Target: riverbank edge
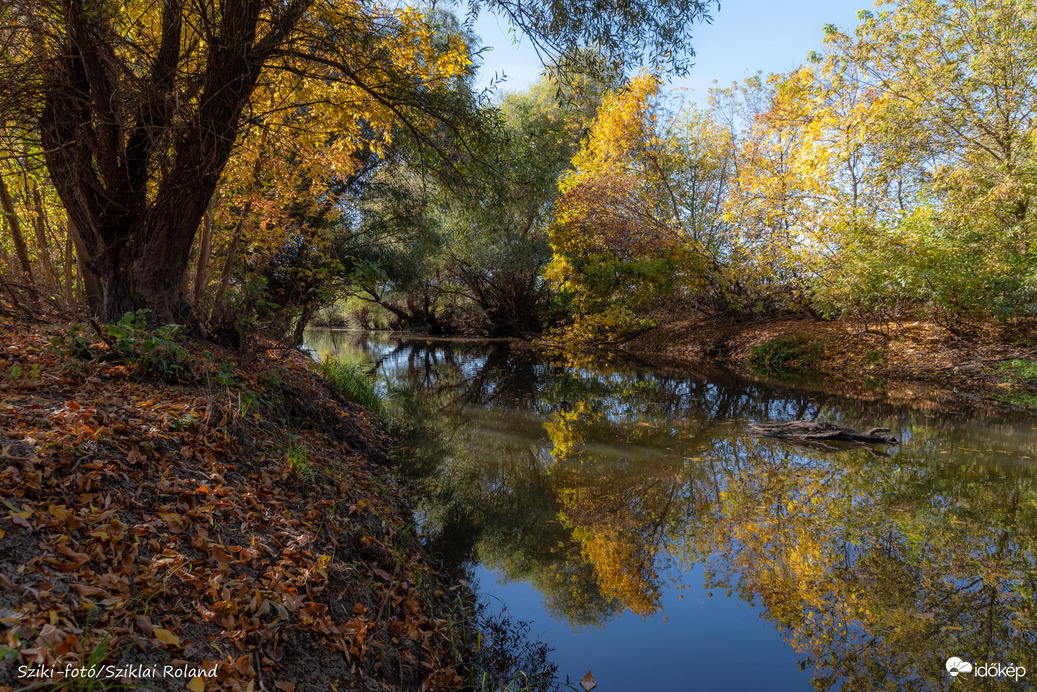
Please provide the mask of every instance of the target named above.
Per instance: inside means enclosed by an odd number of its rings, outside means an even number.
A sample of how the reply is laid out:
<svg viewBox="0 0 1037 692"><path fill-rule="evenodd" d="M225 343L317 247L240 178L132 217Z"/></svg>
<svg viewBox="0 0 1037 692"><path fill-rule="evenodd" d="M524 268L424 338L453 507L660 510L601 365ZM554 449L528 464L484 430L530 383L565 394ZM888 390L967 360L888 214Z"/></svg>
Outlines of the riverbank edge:
<svg viewBox="0 0 1037 692"><path fill-rule="evenodd" d="M874 324L843 320L826 321L808 318L750 321L705 318L660 320L658 326L622 344L605 348L643 358L659 357L691 367L720 367L747 379L867 399L883 399L925 408L931 405L964 407L978 411L1034 410L1037 406L1037 377L1019 377L1011 367L1013 363L1037 363L1037 330L1033 323L989 324L971 329L968 334L955 334L932 321L914 320ZM783 350L790 353L788 369L769 367L768 355Z"/></svg>
<svg viewBox="0 0 1037 692"><path fill-rule="evenodd" d="M84 682L67 677L67 671L93 667L110 683L147 685L162 690L457 689L464 655L472 649L472 603L464 583L442 571L416 540L413 515L391 475L387 428L373 413L344 399L297 350L241 363L239 354L209 343L175 341L133 332L125 343L111 343L83 325L27 322L0 320L6 350L0 354L0 502L0 689L80 689Z"/></svg>

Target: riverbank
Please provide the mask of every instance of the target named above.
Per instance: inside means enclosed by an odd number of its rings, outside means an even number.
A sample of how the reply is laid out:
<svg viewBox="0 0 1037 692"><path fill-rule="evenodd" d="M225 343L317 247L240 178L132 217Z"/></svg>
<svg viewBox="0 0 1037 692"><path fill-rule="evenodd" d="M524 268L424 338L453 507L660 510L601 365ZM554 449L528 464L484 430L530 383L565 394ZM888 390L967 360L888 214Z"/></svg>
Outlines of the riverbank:
<svg viewBox="0 0 1037 692"><path fill-rule="evenodd" d="M864 398L883 398L923 406L930 401L944 406L958 402L981 408L1037 408L1037 331L1032 323L989 324L971 329L965 334L956 334L930 321L910 321L866 324L852 321L825 321L801 318L764 321L741 321L701 317L689 319L669 314L657 320L659 326L622 345L620 350L641 356L660 356L687 362L721 364L750 379L789 379L801 386Z"/></svg>
<svg viewBox="0 0 1037 692"><path fill-rule="evenodd" d="M0 326L6 348L0 355L0 575L0 691L35 684L51 689L100 689L93 675L109 684L145 684L159 690L305 690L450 689L459 685L460 655L469 646L462 587L436 569L413 535L413 519L388 471L388 434L374 413L348 401L310 370L309 360L299 352L257 357L244 366L235 352L126 326L106 333L60 324L29 324L4 319Z"/></svg>

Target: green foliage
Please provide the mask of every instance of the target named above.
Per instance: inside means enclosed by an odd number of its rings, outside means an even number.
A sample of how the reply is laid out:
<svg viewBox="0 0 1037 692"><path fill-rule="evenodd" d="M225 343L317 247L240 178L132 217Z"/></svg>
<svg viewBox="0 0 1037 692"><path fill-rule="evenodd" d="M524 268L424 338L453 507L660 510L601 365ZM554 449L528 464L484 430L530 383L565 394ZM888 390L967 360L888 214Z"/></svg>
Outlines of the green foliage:
<svg viewBox="0 0 1037 692"><path fill-rule="evenodd" d="M1009 362L1000 364L994 368L995 371L1016 382L1028 384L1033 383L1037 383L1037 361L1016 359Z"/></svg>
<svg viewBox="0 0 1037 692"><path fill-rule="evenodd" d="M118 360L131 367L134 376L143 379L158 378L171 383L189 382L194 376L194 360L182 344L183 330L179 325L166 325L153 330L148 327L146 319L149 310L142 310L132 313L127 313L115 324L94 325L97 335L108 348L107 356ZM87 336L85 324L74 324L50 339L50 348L60 356L73 361L100 358L103 354L98 349L97 341Z"/></svg>
<svg viewBox="0 0 1037 692"><path fill-rule="evenodd" d="M467 145L454 167L435 166L407 151L379 168L366 187L360 205L361 224L344 253L352 257L355 296L371 301L390 313L389 326L439 333L460 331L498 337L515 337L538 333L552 318L552 291L540 274L551 258L547 229L558 190L557 181L577 149L604 89L601 84L583 74L562 73L556 68L557 80L545 77L525 92L506 95L498 106L484 106L476 112L484 131ZM372 315L357 315L365 325Z"/></svg>
<svg viewBox="0 0 1037 692"><path fill-rule="evenodd" d="M182 329L179 325L168 325L152 330L148 329L146 319L148 310L141 310L134 313L128 313L115 324L105 325L103 329L105 339L114 354L118 354L127 365L131 366L136 376L142 378L157 377L170 382L189 381L192 377L192 359L180 341Z"/></svg>
<svg viewBox="0 0 1037 692"><path fill-rule="evenodd" d="M885 349L880 347L881 348L871 349L865 352L865 361L868 366L879 366L885 364L887 359L887 353Z"/></svg>
<svg viewBox="0 0 1037 692"><path fill-rule="evenodd" d="M78 323L71 325L50 339L50 348L63 357L75 360L88 360L97 357L94 348L94 340L84 334L86 326Z"/></svg>
<svg viewBox="0 0 1037 692"><path fill-rule="evenodd" d="M1037 394L1031 390L1037 383L1037 360L1029 360L1018 359L999 364L987 370L1002 380L1004 386L1008 391L999 395L997 398L1006 403L1026 408L1037 408Z"/></svg>
<svg viewBox="0 0 1037 692"><path fill-rule="evenodd" d="M38 365L34 364L29 369L23 369L18 363L11 366L10 375L13 380L14 379L25 378L31 381L37 381L40 377L40 371Z"/></svg>
<svg viewBox="0 0 1037 692"><path fill-rule="evenodd" d="M291 436L283 447L282 454L286 469L292 474L296 476L303 476L307 477L312 476L314 472L310 464L310 451L308 447L300 442L295 436Z"/></svg>
<svg viewBox="0 0 1037 692"><path fill-rule="evenodd" d="M779 375L808 370L813 362L820 356L822 348L819 343L809 341L804 337L798 335L790 337L774 339L763 342L751 348L747 361L751 369L758 374L765 375Z"/></svg>
<svg viewBox="0 0 1037 692"><path fill-rule="evenodd" d="M332 384L338 392L348 400L368 408L377 413L381 412L383 408L382 398L377 389L374 377L363 365L357 362L350 362L337 359L329 355L321 359L316 366L319 373Z"/></svg>

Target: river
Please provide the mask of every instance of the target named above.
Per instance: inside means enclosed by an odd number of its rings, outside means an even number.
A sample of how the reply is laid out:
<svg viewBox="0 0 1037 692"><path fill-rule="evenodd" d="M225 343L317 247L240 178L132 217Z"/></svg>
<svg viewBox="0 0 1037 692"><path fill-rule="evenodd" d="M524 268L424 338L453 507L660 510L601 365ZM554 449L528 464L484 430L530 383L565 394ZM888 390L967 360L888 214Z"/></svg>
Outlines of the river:
<svg viewBox="0 0 1037 692"><path fill-rule="evenodd" d="M396 462L418 512L425 545L471 576L484 604L529 624L529 635L550 645L560 679L573 685L590 670L601 692L636 690L858 690L1035 689L1037 656L1037 421L1027 416L981 416L963 411L913 408L752 382L682 366L540 357L490 342L375 336L350 332L312 331L306 343L317 352L367 364L377 376L395 422ZM825 420L857 428L889 427L902 443L891 448L810 448L749 436L750 421ZM973 664L973 670L952 677L945 666L951 656Z"/></svg>

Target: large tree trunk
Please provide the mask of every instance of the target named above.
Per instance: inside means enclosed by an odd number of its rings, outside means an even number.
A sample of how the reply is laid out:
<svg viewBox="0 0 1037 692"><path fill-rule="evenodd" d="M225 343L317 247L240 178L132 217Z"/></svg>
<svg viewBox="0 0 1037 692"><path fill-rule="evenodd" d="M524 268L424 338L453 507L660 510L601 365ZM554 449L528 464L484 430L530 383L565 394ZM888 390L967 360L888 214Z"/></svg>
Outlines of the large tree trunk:
<svg viewBox="0 0 1037 692"><path fill-rule="evenodd" d="M125 75L139 69L122 63L106 47L113 39L114 28L96 20L81 0L64 2L64 45L44 74L41 137L50 176L82 241L87 267L99 278L103 292L101 318L114 322L128 312L147 309L151 325L177 323L201 330L180 286L198 226L230 156L240 121L263 65L309 6L306 0L285 3L273 15L266 36L256 37L262 5L259 0L225 0L218 4L218 20L205 28L209 54L196 91L183 94L184 82L177 82L183 56L181 52L184 4L181 0L167 0L162 5L162 39L147 73L129 87Z"/></svg>

